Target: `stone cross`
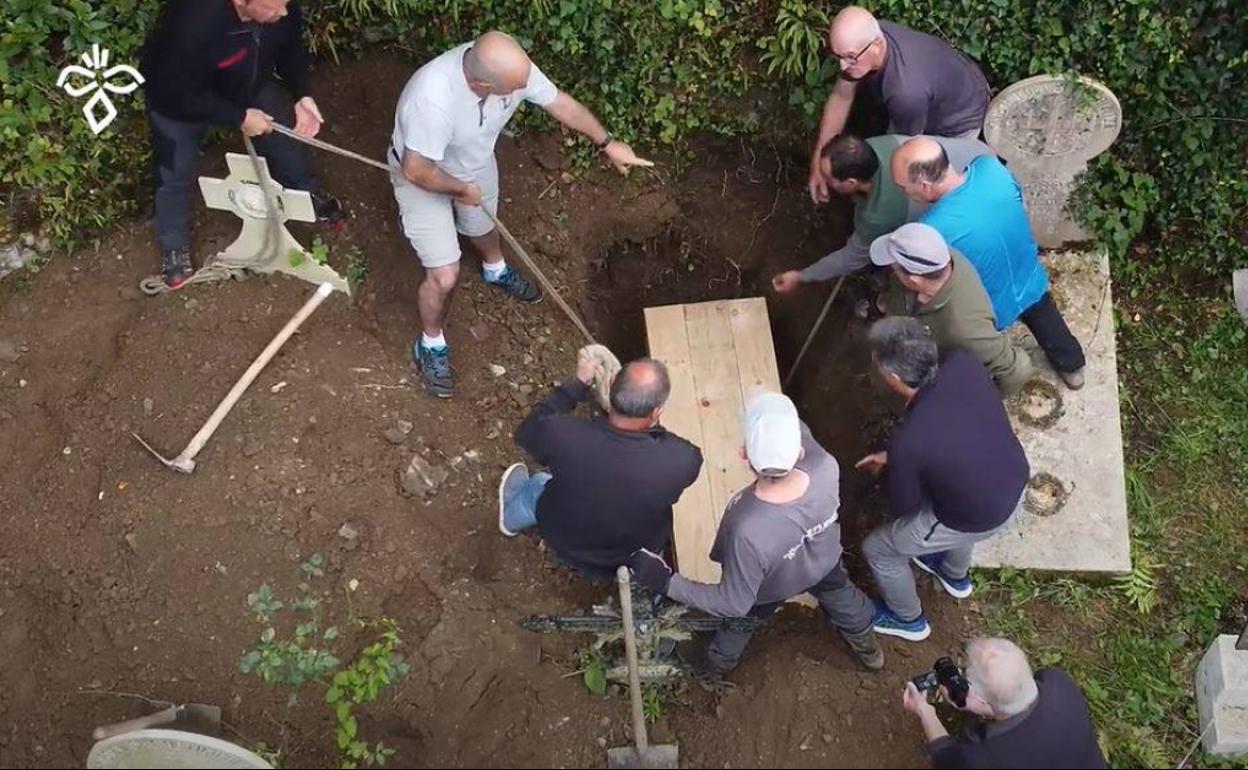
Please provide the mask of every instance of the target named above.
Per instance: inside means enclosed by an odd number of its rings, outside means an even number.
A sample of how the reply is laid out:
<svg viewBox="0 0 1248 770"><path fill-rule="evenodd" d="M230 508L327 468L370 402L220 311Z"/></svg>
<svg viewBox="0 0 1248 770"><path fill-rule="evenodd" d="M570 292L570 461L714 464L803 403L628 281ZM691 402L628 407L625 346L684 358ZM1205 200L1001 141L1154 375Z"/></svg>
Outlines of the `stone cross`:
<svg viewBox="0 0 1248 770"><path fill-rule="evenodd" d="M202 195L208 208L231 211L242 220L242 230L234 241L214 258L215 263L228 267L267 273L280 272L289 274L315 284L328 282L337 290L350 294L348 282L327 265L317 263L285 227L285 221L315 222L316 218L310 194L300 190L287 190L269 177L266 159L259 158L265 177L269 178L278 203L279 237L276 247L268 242L271 225L268 216L268 205L255 164L247 154L226 153L229 175L224 179L199 177Z"/></svg>
<svg viewBox="0 0 1248 770"><path fill-rule="evenodd" d="M1077 89L1064 77L1036 76L1008 86L989 104L983 131L988 143L1004 160L1023 188L1025 203L1036 239L1042 248L1056 248L1070 241L1088 240L1093 236L1076 222L1068 207L1068 201L1077 176L1087 168L1087 163L1112 145L1121 130L1122 112L1116 96L1104 85L1089 78L1081 78Z"/></svg>

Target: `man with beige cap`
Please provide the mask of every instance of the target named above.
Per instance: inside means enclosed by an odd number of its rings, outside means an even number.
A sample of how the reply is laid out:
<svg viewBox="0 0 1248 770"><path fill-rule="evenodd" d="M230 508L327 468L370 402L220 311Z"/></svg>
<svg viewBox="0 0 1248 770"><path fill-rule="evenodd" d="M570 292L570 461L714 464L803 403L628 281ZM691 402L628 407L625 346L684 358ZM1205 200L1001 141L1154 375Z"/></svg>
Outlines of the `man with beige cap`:
<svg viewBox="0 0 1248 770"><path fill-rule="evenodd" d="M1005 334L996 328L992 306L974 266L957 251L948 247L939 232L924 223L909 223L874 241L870 248L870 259L876 266L891 267L893 274L892 288L880 297L880 309L888 315L912 316L927 325L942 352L952 348L963 348L972 353L991 374L999 389L1008 397L1018 392L1032 374L1029 356Z"/></svg>
<svg viewBox="0 0 1248 770"><path fill-rule="evenodd" d="M843 564L839 520L839 465L814 439L791 400L781 394L763 392L752 398L745 413L743 457L757 480L734 497L725 509L710 556L723 567L719 584L698 583L673 572L659 555L643 548L628 561L638 580L653 591L716 616L768 618L787 600L807 591L816 598L829 624L836 628L862 665L874 671L883 667L883 656L872 630L873 608L867 596L849 580ZM711 640L704 660L694 662L702 674L718 678L735 667L750 640L751 633L722 629Z"/></svg>
<svg viewBox="0 0 1248 770"><path fill-rule="evenodd" d="M499 135L523 100L540 106L563 125L589 138L622 173L633 165L652 166L611 134L585 106L559 89L533 64L520 44L502 32L492 31L446 52L421 67L409 81L399 98L391 144L387 151L404 233L417 253L425 273L416 298L423 332L413 345L413 358L421 370L423 387L438 397L450 398L454 390L444 325L459 272L459 234L467 238L481 255L484 281L526 304L541 300L539 289L505 263L493 217L498 212L499 182L493 148Z"/></svg>

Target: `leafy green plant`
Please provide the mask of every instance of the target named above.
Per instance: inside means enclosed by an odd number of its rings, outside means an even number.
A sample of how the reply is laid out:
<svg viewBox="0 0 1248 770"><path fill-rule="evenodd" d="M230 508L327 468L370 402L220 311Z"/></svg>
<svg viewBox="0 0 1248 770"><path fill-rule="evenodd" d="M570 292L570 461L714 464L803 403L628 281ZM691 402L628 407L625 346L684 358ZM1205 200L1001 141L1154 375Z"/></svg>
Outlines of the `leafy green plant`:
<svg viewBox="0 0 1248 770"><path fill-rule="evenodd" d="M1149 614L1155 609L1159 601L1156 579L1152 563L1147 557L1137 554L1134 558L1131 572L1116 578L1116 584L1134 608L1142 614Z"/></svg>
<svg viewBox="0 0 1248 770"><path fill-rule="evenodd" d="M606 675L607 666L603 652L597 648L591 646L583 648L577 652L577 657L583 682L587 690L593 694L601 696L606 694L608 686Z"/></svg>
<svg viewBox="0 0 1248 770"><path fill-rule="evenodd" d="M376 638L345 664L331 649L343 634L340 626L332 625L322 628L322 602L308 582L297 585L295 600L283 603L266 582L246 598L248 608L264 628L255 646L242 657L239 667L243 673L253 673L266 682L290 688L289 706L297 706L299 691L313 682L325 688L324 700L333 710L335 718L335 743L342 756L344 768L383 765L395 752L380 742L371 744L360 737L357 709L375 701L383 688L396 683L409 673L410 667L397 650L401 643L399 627L390 618L350 619L348 628L358 634L367 633ZM323 556L315 554L299 567L308 580L323 578ZM287 636L279 633L278 628L286 614L292 615Z"/></svg>
<svg viewBox="0 0 1248 770"><path fill-rule="evenodd" d="M369 263L367 258L359 247L353 244L345 251L346 271L346 276L350 284L357 287L365 282L369 274Z"/></svg>
<svg viewBox="0 0 1248 770"><path fill-rule="evenodd" d="M659 685L647 684L642 686L642 702L644 719L648 723L654 723L662 719L666 712L666 703L664 690Z"/></svg>

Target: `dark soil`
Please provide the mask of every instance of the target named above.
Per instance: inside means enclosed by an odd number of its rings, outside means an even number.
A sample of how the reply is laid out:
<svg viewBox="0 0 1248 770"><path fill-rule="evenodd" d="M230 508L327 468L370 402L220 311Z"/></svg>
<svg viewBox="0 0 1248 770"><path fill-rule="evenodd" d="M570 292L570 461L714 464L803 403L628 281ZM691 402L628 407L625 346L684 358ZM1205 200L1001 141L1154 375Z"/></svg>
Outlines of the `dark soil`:
<svg viewBox="0 0 1248 770"><path fill-rule="evenodd" d="M262 629L246 610L246 596L264 581L288 593L311 553L325 554L329 568L320 585L330 617L389 615L399 623L413 674L371 708L361 730L398 749L395 766L602 766L606 747L626 743L627 699L592 696L571 673L580 638L530 635L515 624L529 613L582 611L606 593L549 567L533 539L502 539L495 528L497 475L520 456L509 434L541 390L571 371L580 339L552 302L524 308L485 290L469 256L448 330L458 380L455 400L444 403L403 385L417 325L414 296L421 269L401 234L389 184L378 172L334 155L314 159L327 187L347 200L352 216L347 232L329 238L332 248L361 247L371 274L355 304L338 295L328 300L261 375L200 456L193 476L161 468L128 434L133 430L172 456L192 436L236 378L310 293L311 286L281 276L203 286L149 300L134 289L156 264L150 224L124 226L91 252L60 259L22 285L0 285L0 336L20 346L18 359L0 366L0 766L82 766L94 726L150 711L137 696L223 705L232 741L281 748L286 766L335 766L331 718L314 686L291 708L285 691L239 672L238 661ZM772 273L808 262L844 237L848 213L840 206L816 211L805 197L801 160L769 147L706 143L692 167L675 179L638 172L623 180L602 169L565 172L559 135L502 141L503 218L605 340L625 358L644 353L644 306L736 296L768 296L782 374L786 372L831 287L778 297L765 289ZM899 705L901 685L978 624L974 602L960 606L923 588L936 635L922 646L887 643L888 669L878 676L859 672L836 637L810 610L790 608L758 636L725 696L689 689L668 702L653 740L678 740L687 766L923 766L920 737ZM816 434L842 463L846 538L854 578L870 583L853 553L880 506L871 484L851 467L880 437L888 417L868 377L859 324L847 310L867 287L849 281L791 390ZM413 64L379 54L323 73L318 97L329 120L325 140L378 155L390 132L393 106ZM415 452L449 471L449 478L427 502L401 495L396 478ZM233 217L199 208L195 241L198 255L212 254L235 236ZM220 175L230 147L207 147L204 172ZM347 522L360 533L353 541L337 534ZM415 424L409 435L394 431L400 420Z"/></svg>

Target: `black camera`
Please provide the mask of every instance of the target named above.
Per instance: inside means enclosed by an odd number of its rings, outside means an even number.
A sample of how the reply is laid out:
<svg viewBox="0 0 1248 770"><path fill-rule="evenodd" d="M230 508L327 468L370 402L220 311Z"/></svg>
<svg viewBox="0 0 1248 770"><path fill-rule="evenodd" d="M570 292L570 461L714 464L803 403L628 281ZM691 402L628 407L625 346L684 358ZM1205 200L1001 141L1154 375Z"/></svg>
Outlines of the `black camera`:
<svg viewBox="0 0 1248 770"><path fill-rule="evenodd" d="M952 703L959 708L964 708L970 685L964 673L950 657L941 657L934 664L932 670L910 680L920 692L931 691L943 686L946 690Z"/></svg>

